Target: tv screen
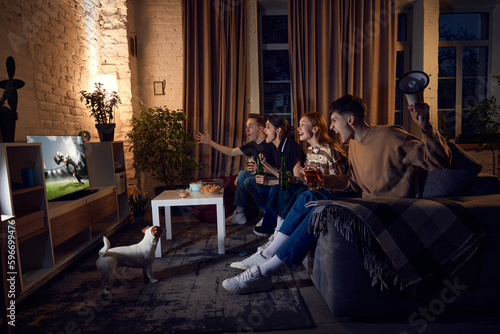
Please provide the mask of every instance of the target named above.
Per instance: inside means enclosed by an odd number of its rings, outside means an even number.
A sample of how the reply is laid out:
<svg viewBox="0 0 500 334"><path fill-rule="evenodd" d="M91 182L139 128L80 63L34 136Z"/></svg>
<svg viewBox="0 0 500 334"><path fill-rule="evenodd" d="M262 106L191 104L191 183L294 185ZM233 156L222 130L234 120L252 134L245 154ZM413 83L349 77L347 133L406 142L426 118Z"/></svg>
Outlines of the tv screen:
<svg viewBox="0 0 500 334"><path fill-rule="evenodd" d="M47 200L58 200L72 199L70 194L75 194L90 186L88 174L83 141L81 136L56 136L26 135L27 143L41 143L44 167L47 196Z"/></svg>

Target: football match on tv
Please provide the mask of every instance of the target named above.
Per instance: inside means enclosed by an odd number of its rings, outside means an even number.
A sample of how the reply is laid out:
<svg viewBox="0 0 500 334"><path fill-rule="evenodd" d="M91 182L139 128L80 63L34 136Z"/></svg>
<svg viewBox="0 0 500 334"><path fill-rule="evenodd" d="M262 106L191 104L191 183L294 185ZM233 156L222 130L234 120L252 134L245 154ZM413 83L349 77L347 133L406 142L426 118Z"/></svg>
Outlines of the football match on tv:
<svg viewBox="0 0 500 334"><path fill-rule="evenodd" d="M43 136L27 135L27 141L41 143L43 157L47 195L47 200L53 200L69 194L74 193L89 187L90 185L88 174L83 141L80 136Z"/></svg>

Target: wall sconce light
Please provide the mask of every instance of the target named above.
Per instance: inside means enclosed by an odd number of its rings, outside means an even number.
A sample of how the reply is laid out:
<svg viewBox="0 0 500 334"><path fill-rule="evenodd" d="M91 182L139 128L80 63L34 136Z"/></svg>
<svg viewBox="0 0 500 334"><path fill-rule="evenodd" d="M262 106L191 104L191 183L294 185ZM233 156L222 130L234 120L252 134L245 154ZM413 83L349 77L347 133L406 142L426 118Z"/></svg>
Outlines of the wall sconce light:
<svg viewBox="0 0 500 334"><path fill-rule="evenodd" d="M108 92L112 92L114 91L118 92L117 81L117 79L115 75L109 74L100 74L96 76L96 77L93 81L90 91L92 91L95 89L95 85L96 83L100 83L102 84L104 89Z"/></svg>
<svg viewBox="0 0 500 334"><path fill-rule="evenodd" d="M166 83L164 79L163 81L154 81L154 95L165 95L165 87Z"/></svg>

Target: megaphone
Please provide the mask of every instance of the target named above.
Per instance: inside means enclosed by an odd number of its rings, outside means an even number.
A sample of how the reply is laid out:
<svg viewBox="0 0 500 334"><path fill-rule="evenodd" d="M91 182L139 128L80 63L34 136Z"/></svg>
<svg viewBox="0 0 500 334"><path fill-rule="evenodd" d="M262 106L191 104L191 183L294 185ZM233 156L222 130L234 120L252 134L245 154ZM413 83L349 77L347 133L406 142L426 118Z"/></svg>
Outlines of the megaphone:
<svg viewBox="0 0 500 334"><path fill-rule="evenodd" d="M428 86L430 80L428 75L424 72L420 71L413 71L405 73L400 79L399 82L399 88L405 95L409 105L412 105L417 102L423 102L423 93L424 89ZM419 115L419 121L423 122L423 117Z"/></svg>

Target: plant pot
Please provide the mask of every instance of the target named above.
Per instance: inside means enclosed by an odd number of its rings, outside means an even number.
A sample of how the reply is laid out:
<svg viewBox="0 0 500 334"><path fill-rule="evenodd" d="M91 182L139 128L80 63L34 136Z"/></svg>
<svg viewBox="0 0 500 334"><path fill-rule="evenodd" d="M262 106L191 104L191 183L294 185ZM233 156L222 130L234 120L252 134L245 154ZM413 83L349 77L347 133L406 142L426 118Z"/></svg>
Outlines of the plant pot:
<svg viewBox="0 0 500 334"><path fill-rule="evenodd" d="M115 123L108 123L104 124L96 124L95 126L98 132L99 138L101 142L109 141L113 141L114 139L114 132L116 125Z"/></svg>
<svg viewBox="0 0 500 334"><path fill-rule="evenodd" d="M144 222L144 214L141 210L137 210L133 212L134 222L138 224L143 224Z"/></svg>
<svg viewBox="0 0 500 334"><path fill-rule="evenodd" d="M16 122L18 118L18 113L8 110L2 110L0 113L0 126L1 136L2 142L6 143L10 142L14 142L15 138L15 130Z"/></svg>

